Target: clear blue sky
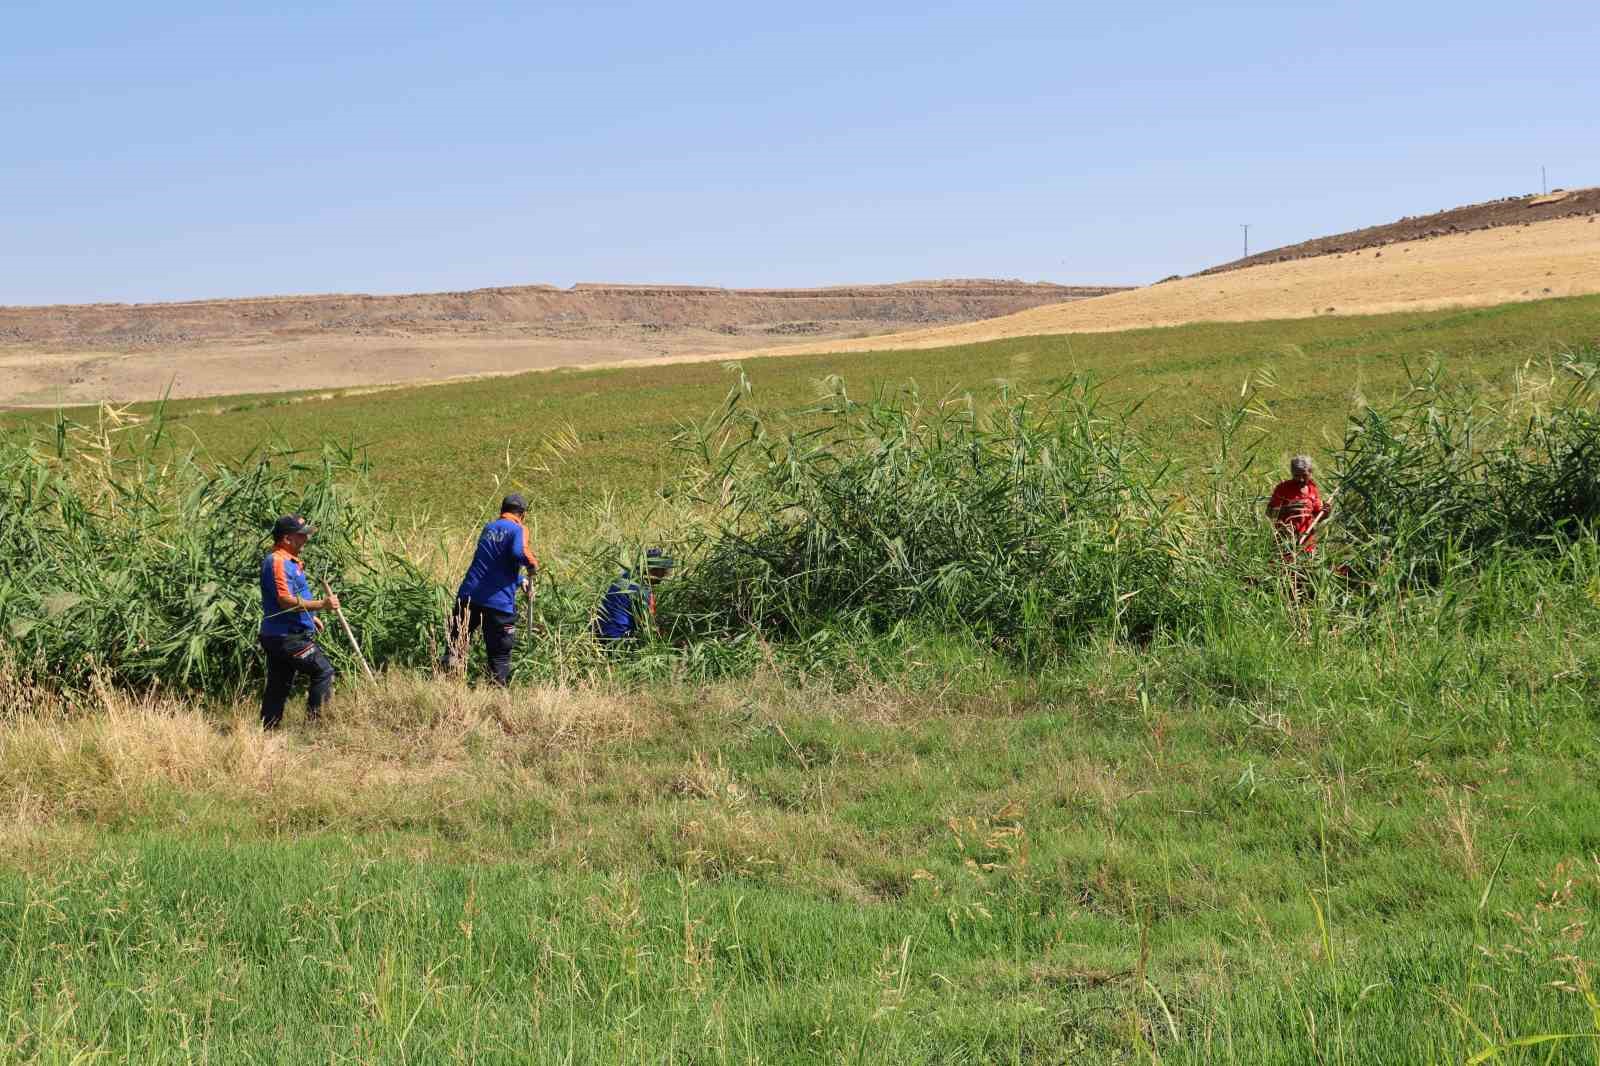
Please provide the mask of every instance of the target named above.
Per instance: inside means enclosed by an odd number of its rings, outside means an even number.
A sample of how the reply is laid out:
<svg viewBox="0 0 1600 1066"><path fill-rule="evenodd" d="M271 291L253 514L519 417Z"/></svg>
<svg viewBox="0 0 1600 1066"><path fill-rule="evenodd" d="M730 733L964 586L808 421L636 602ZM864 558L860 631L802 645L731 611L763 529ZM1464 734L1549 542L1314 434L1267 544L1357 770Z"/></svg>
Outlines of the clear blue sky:
<svg viewBox="0 0 1600 1066"><path fill-rule="evenodd" d="M6 1L0 25L0 304L167 299L321 291L405 292L582 279L794 286L965 275L1136 284L1234 257L1245 221L1255 249L1487 198L1538 190L1542 163L1553 186L1600 184L1600 18L1595 3L1054 3L546 4L343 2L257 4Z"/></svg>

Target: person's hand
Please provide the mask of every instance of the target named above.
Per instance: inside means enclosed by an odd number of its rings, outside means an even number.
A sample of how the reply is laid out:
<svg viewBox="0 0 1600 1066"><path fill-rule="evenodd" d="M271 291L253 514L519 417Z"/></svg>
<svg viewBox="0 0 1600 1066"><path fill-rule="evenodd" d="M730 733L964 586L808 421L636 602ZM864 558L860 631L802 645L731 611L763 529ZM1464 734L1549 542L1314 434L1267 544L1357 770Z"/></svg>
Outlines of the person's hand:
<svg viewBox="0 0 1600 1066"><path fill-rule="evenodd" d="M338 610L340 606L340 602L337 596L330 591L327 595L324 601L325 609Z"/></svg>
<svg viewBox="0 0 1600 1066"><path fill-rule="evenodd" d="M316 631L321 632L325 628L323 620L319 617L313 615L313 622Z"/></svg>

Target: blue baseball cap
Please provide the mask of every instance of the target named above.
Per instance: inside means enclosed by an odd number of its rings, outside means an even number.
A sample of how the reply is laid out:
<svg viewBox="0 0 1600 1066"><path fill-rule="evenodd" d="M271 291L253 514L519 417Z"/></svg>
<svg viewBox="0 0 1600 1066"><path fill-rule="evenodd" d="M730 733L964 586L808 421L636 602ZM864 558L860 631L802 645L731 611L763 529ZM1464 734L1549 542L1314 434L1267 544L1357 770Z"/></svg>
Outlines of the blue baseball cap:
<svg viewBox="0 0 1600 1066"><path fill-rule="evenodd" d="M272 535L277 538L293 534L303 534L310 535L316 532L316 528L300 514L282 516L276 520L272 528Z"/></svg>

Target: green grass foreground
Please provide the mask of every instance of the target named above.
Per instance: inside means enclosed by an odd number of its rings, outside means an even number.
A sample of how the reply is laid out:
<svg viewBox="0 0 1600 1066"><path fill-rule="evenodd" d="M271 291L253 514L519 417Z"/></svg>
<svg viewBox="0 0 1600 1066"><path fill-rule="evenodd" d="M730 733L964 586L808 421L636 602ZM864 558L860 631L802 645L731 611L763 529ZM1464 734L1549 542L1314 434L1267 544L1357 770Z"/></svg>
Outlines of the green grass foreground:
<svg viewBox="0 0 1600 1066"><path fill-rule="evenodd" d="M1600 803L1595 794L1596 621L1585 592L1575 589L1526 625L1504 624L1470 641L1397 628L1392 648L1263 631L1222 632L1204 646L1096 650L1072 668L1026 678L931 639L901 648L902 680L834 688L771 675L695 689L533 688L503 696L401 676L342 698L334 724L265 740L250 724L251 707L197 709L116 699L95 716L14 721L0 735L0 802L9 826L0 883L0 1062L188 1062L1457 1062L1499 1046L1505 1062L1593 1062L1600 1026L1588 980L1600 949L1591 921L1600 903ZM1578 1036L1520 1048L1513 1042L1555 1033Z"/></svg>

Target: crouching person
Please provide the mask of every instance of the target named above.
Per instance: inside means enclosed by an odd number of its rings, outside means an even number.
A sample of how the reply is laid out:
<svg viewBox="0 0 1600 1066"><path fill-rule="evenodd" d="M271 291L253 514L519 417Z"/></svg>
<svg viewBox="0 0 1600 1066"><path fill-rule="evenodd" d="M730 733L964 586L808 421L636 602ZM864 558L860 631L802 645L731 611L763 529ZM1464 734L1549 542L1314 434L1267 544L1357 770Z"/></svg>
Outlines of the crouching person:
<svg viewBox="0 0 1600 1066"><path fill-rule="evenodd" d="M481 628L491 680L502 687L510 682L511 654L516 642L516 590L529 587L522 569L536 573L539 565L529 546L524 521L526 502L520 494L513 493L503 499L500 516L483 528L471 564L458 589L456 608L451 618L447 645L440 666L446 670L454 670L470 645L472 634Z"/></svg>
<svg viewBox="0 0 1600 1066"><path fill-rule="evenodd" d="M595 635L603 645L614 647L644 635L647 626L653 628L656 606L654 585L668 577L674 565L674 560L659 548L651 548L646 552L644 580L642 586L625 567L602 599L594 625Z"/></svg>
<svg viewBox="0 0 1600 1066"><path fill-rule="evenodd" d="M330 693L336 673L314 638L322 625L313 612L339 607L338 597L314 598L299 554L315 530L301 515L279 517L273 528L274 548L263 560L260 573L263 614L259 640L267 659L267 676L261 711L262 728L270 730L280 727L286 703L297 675L308 678L307 720L317 721Z"/></svg>

